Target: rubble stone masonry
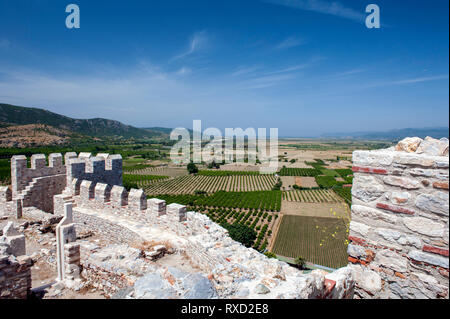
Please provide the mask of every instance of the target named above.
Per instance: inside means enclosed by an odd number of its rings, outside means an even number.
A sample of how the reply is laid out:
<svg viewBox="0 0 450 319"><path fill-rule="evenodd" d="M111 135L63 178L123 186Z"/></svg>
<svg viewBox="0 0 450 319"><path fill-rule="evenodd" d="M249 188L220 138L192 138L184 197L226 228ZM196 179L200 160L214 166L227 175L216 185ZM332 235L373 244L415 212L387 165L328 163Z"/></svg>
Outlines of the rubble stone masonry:
<svg viewBox="0 0 450 319"><path fill-rule="evenodd" d="M354 151L353 156L354 179L352 191L352 211L349 235L350 243L348 247L349 265L354 271L356 281L355 298L448 298L449 281L449 162L447 141L446 156L435 156L425 152L417 153L416 148L410 149L411 143L400 143L396 150L392 149L372 151ZM402 146L408 151L401 151ZM434 144L439 146L441 142Z"/></svg>
<svg viewBox="0 0 450 319"><path fill-rule="evenodd" d="M23 255L24 256L15 257L12 255L0 255L0 299L25 299L29 295L31 288L31 272L32 260L29 256Z"/></svg>

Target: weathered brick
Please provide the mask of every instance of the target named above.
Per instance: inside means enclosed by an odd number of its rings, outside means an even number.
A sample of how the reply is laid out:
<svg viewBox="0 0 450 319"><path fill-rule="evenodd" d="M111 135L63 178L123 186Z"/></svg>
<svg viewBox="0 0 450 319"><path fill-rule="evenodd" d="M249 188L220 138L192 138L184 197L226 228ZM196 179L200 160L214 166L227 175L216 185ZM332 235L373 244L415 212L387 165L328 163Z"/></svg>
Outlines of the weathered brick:
<svg viewBox="0 0 450 319"><path fill-rule="evenodd" d="M365 167L353 166L352 169L353 172L366 173L377 174L386 175L388 174L387 170L379 168Z"/></svg>
<svg viewBox="0 0 450 319"><path fill-rule="evenodd" d="M395 276L401 278L402 279L406 279L407 277L403 274L398 272L394 272Z"/></svg>
<svg viewBox="0 0 450 319"><path fill-rule="evenodd" d="M365 243L365 240L354 236L348 236L349 241L357 243L362 245L363 244Z"/></svg>
<svg viewBox="0 0 450 319"><path fill-rule="evenodd" d="M441 189L447 189L448 191L449 187L449 183L447 182L434 182L433 185L434 188Z"/></svg>
<svg viewBox="0 0 450 319"><path fill-rule="evenodd" d="M431 246L429 245L424 245L422 250L425 252L429 252L449 257L449 250Z"/></svg>
<svg viewBox="0 0 450 319"><path fill-rule="evenodd" d="M397 213L412 215L416 214L415 213L414 211L401 207L390 205L382 203L377 203L376 207L382 209Z"/></svg>

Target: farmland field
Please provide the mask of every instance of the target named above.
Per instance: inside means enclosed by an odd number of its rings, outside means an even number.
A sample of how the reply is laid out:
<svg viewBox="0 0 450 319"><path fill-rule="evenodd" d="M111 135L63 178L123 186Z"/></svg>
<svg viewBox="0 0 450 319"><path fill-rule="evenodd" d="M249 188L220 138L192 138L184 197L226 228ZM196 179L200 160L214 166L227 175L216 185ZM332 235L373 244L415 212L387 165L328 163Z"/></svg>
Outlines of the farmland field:
<svg viewBox="0 0 450 319"><path fill-rule="evenodd" d="M126 172L123 176L123 184L127 189L132 188L142 188L153 183L163 180L169 179L169 177L168 176L156 175L144 175L126 174Z"/></svg>
<svg viewBox="0 0 450 319"><path fill-rule="evenodd" d="M341 188L336 188L332 190L337 194L349 205L351 205L352 197L351 191L351 187L339 187Z"/></svg>
<svg viewBox="0 0 450 319"><path fill-rule="evenodd" d="M331 218L300 216L284 215L282 219L274 242L272 251L276 254L294 258L300 256L313 263L333 268L338 268L344 266L348 263L347 246L346 241L347 237L345 221L341 219Z"/></svg>
<svg viewBox="0 0 450 319"><path fill-rule="evenodd" d="M192 208L201 207L220 207L246 209L255 209L269 211L280 211L281 207L281 191L271 191L249 192L228 192L220 191L213 194L194 195L186 194L174 195L168 194L158 195L157 197L164 200L169 204L172 203L176 203L188 205Z"/></svg>
<svg viewBox="0 0 450 319"><path fill-rule="evenodd" d="M337 218L349 218L349 211L348 206L342 201L335 203L330 202L328 203L317 203L295 202L289 202L283 200L282 203L281 213L285 215L310 216L314 217Z"/></svg>
<svg viewBox="0 0 450 319"><path fill-rule="evenodd" d="M321 174L323 173L319 170L314 168L288 168L284 167L277 173L281 176L308 176L313 177Z"/></svg>
<svg viewBox="0 0 450 319"><path fill-rule="evenodd" d="M222 176L249 175L255 175L257 176L261 174L257 171L236 171L216 170L202 170L200 171L199 171L198 175L209 176Z"/></svg>
<svg viewBox="0 0 450 319"><path fill-rule="evenodd" d="M336 203L340 201L340 198L336 196L336 194L332 190L319 189L315 190L296 190L283 192L283 200L295 202L321 203Z"/></svg>
<svg viewBox="0 0 450 319"><path fill-rule="evenodd" d="M296 177L296 183L298 186L305 187L318 187L317 183L316 182L314 177Z"/></svg>
<svg viewBox="0 0 450 319"><path fill-rule="evenodd" d="M199 190L209 193L221 191L238 192L245 191L267 191L272 189L276 182L274 175L245 175L223 176L208 176L198 175L196 176L183 176L158 183L154 183L147 187L145 189L147 195L160 194L193 194Z"/></svg>
<svg viewBox="0 0 450 319"><path fill-rule="evenodd" d="M271 240L273 228L281 206L281 191L264 191L262 192L218 192L211 195L191 195L187 194L179 195L158 195L157 197L166 201L167 204L176 203L187 205L188 210L193 210L205 214L212 220L219 224L238 224L245 225L257 232L257 238L254 243L253 248L261 251L265 250Z"/></svg>
<svg viewBox="0 0 450 319"><path fill-rule="evenodd" d="M330 188L336 185L337 183L336 179L332 176L328 176L315 176L316 182L321 188Z"/></svg>
<svg viewBox="0 0 450 319"><path fill-rule="evenodd" d="M171 167L165 166L154 167L144 166L146 167L138 166L134 166L133 165L134 169L128 169L128 173L129 172L133 174L148 175L159 175L173 177L185 176L188 175L186 168Z"/></svg>

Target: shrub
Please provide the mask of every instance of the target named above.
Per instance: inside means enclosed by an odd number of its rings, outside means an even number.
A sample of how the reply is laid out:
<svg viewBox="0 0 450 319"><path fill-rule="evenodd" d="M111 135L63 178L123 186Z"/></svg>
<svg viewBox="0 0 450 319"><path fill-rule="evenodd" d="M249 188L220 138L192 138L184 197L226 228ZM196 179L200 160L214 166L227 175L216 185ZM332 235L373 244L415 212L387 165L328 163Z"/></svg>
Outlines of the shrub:
<svg viewBox="0 0 450 319"><path fill-rule="evenodd" d="M269 258L277 258L276 254L275 254L271 252L266 252L263 254Z"/></svg>
<svg viewBox="0 0 450 319"><path fill-rule="evenodd" d="M299 268L302 269L304 269L306 264L306 260L303 257L299 256L294 260L295 265Z"/></svg>
<svg viewBox="0 0 450 319"><path fill-rule="evenodd" d="M228 231L231 238L241 243L247 247L251 247L257 235L255 231L251 228L247 226L240 224L235 224L231 225L227 224L223 226L225 227Z"/></svg>

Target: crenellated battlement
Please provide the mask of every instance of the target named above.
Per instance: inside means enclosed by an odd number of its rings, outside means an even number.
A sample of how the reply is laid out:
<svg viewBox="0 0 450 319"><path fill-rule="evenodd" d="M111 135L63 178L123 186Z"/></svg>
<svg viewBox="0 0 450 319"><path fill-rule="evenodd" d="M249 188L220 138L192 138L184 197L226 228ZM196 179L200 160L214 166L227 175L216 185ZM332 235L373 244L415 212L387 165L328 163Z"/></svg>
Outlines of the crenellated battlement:
<svg viewBox="0 0 450 319"><path fill-rule="evenodd" d="M111 155L102 153L92 157L91 153L80 153L77 158L73 155L76 153L72 153L66 158L67 174L67 185L72 185L74 179L91 181L97 183L103 183L111 185L122 185L122 158L120 154L115 154Z"/></svg>
<svg viewBox="0 0 450 319"><path fill-rule="evenodd" d="M94 156L90 153L81 153L77 156L76 152L67 152L64 157L65 166L63 163L63 158L61 153L53 153L48 156L48 161L44 154L35 154L31 156L30 166L25 155L20 155L12 156L11 162L12 196L16 197L32 182L34 178L44 177L63 174L67 174L67 181L66 186L71 185L74 179L105 183L112 185L122 185L122 158L120 154L114 154L112 155L104 153L98 154Z"/></svg>
<svg viewBox="0 0 450 319"><path fill-rule="evenodd" d="M56 207L64 207L60 204L56 204L56 201L61 201L68 198L73 198L78 207L102 210L119 210L134 211L138 212L147 210L147 201L145 193L142 189L132 189L128 192L124 187L117 185L112 185L104 183L97 183L93 181L73 179L70 189L70 192L66 192L55 196L55 213L58 213Z"/></svg>
<svg viewBox="0 0 450 319"><path fill-rule="evenodd" d="M91 181L95 184L102 183L109 185L122 185L122 157L118 154L111 155L105 153L101 153L94 156L90 153L81 152L78 156L76 152L69 152L64 155L64 163L62 154L58 153L53 153L49 155L48 160L44 154L35 154L31 156L30 164L24 155L13 156L11 160L11 196L8 190L0 190L0 201L5 202L13 201L16 212L14 213L19 219L21 215L21 208L33 206L50 213L53 212L53 196L63 193L67 195L79 195L82 181ZM106 193L105 197L110 197Z"/></svg>
<svg viewBox="0 0 450 319"><path fill-rule="evenodd" d="M98 211L108 211L118 215L123 215L139 213L153 213L159 216L167 215L180 222L187 221L186 206L174 203L166 206L166 202L157 198L147 199L144 190L140 189L132 189L128 192L124 187L117 185L111 185L103 183L97 183L90 181L74 179L72 183L70 193L79 195L71 195L67 193L55 195L54 200L55 214L62 214L62 209L67 201L75 202L76 207Z"/></svg>

